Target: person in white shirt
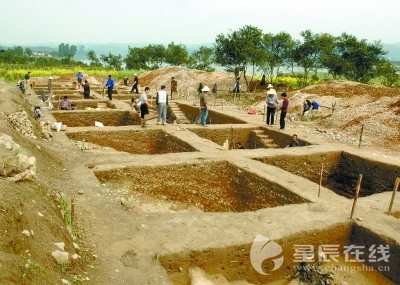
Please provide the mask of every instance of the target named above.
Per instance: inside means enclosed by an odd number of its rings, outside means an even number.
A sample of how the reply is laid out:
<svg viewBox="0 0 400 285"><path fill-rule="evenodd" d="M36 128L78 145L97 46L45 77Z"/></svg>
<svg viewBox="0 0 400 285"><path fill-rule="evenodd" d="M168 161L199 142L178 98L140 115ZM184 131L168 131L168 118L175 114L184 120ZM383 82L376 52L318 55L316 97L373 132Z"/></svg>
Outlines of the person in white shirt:
<svg viewBox="0 0 400 285"><path fill-rule="evenodd" d="M140 114L140 107L141 103L139 99L134 99L133 97L132 101L132 105L131 110L132 112L134 108L138 114L139 112Z"/></svg>
<svg viewBox="0 0 400 285"><path fill-rule="evenodd" d="M166 86L165 85L161 85L161 90L157 92L156 98L157 110L158 113L157 124L159 124L162 122L163 126L167 124L166 120L167 112L168 99L168 95L165 89L166 89Z"/></svg>
<svg viewBox="0 0 400 285"><path fill-rule="evenodd" d="M147 97L150 91L150 89L149 87L145 87L145 89L144 93L142 93L140 98L139 100L141 103L140 107L141 121L141 126L144 127L146 126L146 122L145 115L149 114L149 110L148 108L153 106L148 102L148 97Z"/></svg>

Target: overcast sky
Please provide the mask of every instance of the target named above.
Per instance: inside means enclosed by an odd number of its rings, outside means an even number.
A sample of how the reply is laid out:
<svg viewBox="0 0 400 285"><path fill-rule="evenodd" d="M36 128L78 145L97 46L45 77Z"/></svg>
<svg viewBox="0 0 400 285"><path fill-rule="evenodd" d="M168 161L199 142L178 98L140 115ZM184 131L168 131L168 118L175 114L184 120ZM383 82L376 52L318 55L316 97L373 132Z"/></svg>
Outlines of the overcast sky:
<svg viewBox="0 0 400 285"><path fill-rule="evenodd" d="M134 43L147 42L161 44L190 44L213 43L218 34L226 35L247 25L259 28L265 33L276 34L283 31L288 33L294 38L300 38L300 32L308 29L315 33L328 33L336 37L344 32L353 35L360 40L365 39L370 42L377 40L389 44L400 42L400 0L383 0L379 1L365 0L291 0L281 1L259 0L201 0L197 1L185 0L109 0L0 0L1 21L0 30L0 45L29 45L41 43L66 43L70 44L91 43Z"/></svg>

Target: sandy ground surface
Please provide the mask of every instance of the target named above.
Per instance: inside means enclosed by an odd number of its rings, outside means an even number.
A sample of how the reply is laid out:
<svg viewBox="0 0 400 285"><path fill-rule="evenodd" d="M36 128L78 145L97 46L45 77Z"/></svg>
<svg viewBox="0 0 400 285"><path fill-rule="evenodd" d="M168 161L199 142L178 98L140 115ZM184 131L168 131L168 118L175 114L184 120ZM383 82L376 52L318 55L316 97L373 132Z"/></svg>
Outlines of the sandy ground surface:
<svg viewBox="0 0 400 285"><path fill-rule="evenodd" d="M221 146L185 130L186 125L157 126L152 119L146 130L164 128L165 132L187 142L200 150L196 152L147 155L123 153L111 148L96 146L83 150L66 136L66 132L53 132L51 140L44 139L38 122L31 117L38 140L27 139L11 127L3 115L0 122L0 132L8 134L29 153L37 158L37 182L24 182L12 183L1 179L1 217L3 241L0 259L0 280L3 284L62 284L61 279L89 284L228 284L224 277L234 284L249 284L239 280L245 279L252 284L266 284L272 281L258 276L248 263L249 247L258 233L282 243L289 237L299 244L308 241L310 236L316 236L317 243L344 242L353 224L379 234L384 239L399 246L400 221L394 217L385 215L392 193L384 192L359 199L354 220L348 219L353 201L322 187L322 198L316 197L317 184L272 165L252 160L261 157L285 156L303 163L304 158L311 153L339 152L346 151L364 158L394 166L394 172L399 171L399 125L400 95L399 90L340 81L335 81L289 93L290 106L286 129L282 133L289 135L296 133L302 139L313 142L313 146L296 149L259 149L240 151L222 151ZM179 185L180 192L217 187L209 182L221 160L276 184L281 185L308 202L242 212L205 212L200 203L184 203L170 197L142 191L131 192L132 179L141 179L138 189L152 188L154 184ZM198 105L195 89L200 81L211 86L213 82L228 90L233 78L222 73L207 74L199 71L187 71L178 67L151 72L139 78L141 86L154 86L169 82L170 76L175 76L182 91L176 103ZM75 224L80 230L78 237L81 259L68 267L54 266L49 253L54 249L53 243L64 241L71 253L73 240L66 230L59 212L58 193L63 193L70 199L75 196ZM1 100L0 111L7 115L25 108L28 114L34 105L43 104L36 95L22 96L14 85L7 84L2 80L0 84ZM254 126L265 126L262 115L249 115L243 106L223 96L214 99L213 110L244 120ZM346 272L337 272L331 284L393 284L374 273ZM320 111L311 113L302 120L300 116L304 100L310 98L329 108L336 101L336 111L322 107ZM204 268L210 275L199 274L209 280L198 283L190 280L189 267ZM111 172L120 175L117 182L102 181L94 174ZM34 260L43 270L26 269L27 259ZM20 234L24 228L35 230L35 237L28 239ZM203 162L211 163L209 169L202 170L201 175L192 175ZM281 284L286 284L285 278L293 272L287 268L280 271ZM358 138L363 123L364 127L363 143L358 148ZM55 121L50 112L44 111L43 120ZM215 193L211 192L201 199L213 202ZM400 199L396 196L394 213L400 211ZM263 110L263 104L255 100L253 106L259 110ZM194 170L181 169L179 165L193 165ZM222 263L227 269L223 277L219 276ZM45 213L45 222L36 216L37 212ZM121 108L130 109L128 104L116 103ZM3 158L10 155L6 150L2 150ZM140 129L139 125L124 128ZM275 133L277 126L268 128ZM221 167L221 177L226 177ZM133 136L125 140L136 140ZM82 128L90 131L92 127ZM212 129L220 126L208 126Z"/></svg>

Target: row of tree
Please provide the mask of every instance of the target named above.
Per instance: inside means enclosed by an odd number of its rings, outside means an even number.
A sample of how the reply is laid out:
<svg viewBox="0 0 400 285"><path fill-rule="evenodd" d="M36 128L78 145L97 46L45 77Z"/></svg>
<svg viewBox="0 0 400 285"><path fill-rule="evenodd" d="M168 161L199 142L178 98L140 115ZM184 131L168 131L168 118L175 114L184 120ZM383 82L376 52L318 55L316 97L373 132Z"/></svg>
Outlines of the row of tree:
<svg viewBox="0 0 400 285"><path fill-rule="evenodd" d="M331 75L333 79L347 79L367 84L373 78L382 77L384 85L391 86L399 86L399 76L394 65L384 57L386 54L380 41L369 43L365 39L359 40L354 36L344 33L339 36L333 36L327 33L314 34L309 29L300 33L301 39L295 39L285 32L276 34L264 33L258 28L251 26L245 26L239 30L217 35L213 48L203 46L189 54L185 46L172 43L165 47L161 45L151 45L142 48L134 47L129 47L129 53L124 60L127 69L157 69L166 65L173 65L210 71L214 70L213 66L218 65L224 67L226 71L235 72L235 76L241 76L247 73L255 74L260 72L265 75L267 82L274 82L283 71L289 72L299 80L302 85L306 83L310 77L317 77L318 72L324 71ZM247 77L243 76L248 86Z"/></svg>
<svg viewBox="0 0 400 285"><path fill-rule="evenodd" d="M144 70L152 70L161 68L169 65L174 66L184 66L190 68L208 71L214 71L213 48L203 46L190 54L185 46L181 44L175 44L172 42L166 46L159 44L151 44L145 47L128 47L129 51L128 55L124 58L120 55L114 55L111 53L98 57L95 52L91 50L86 54L91 66L100 66L104 65L110 68L120 70L125 63L125 69Z"/></svg>
<svg viewBox="0 0 400 285"><path fill-rule="evenodd" d="M151 44L145 47L128 47L128 54L124 59L121 55L103 54L98 57L94 51L90 50L86 55L92 67L106 67L112 69L121 70L125 64L125 69L144 70L152 70L167 66L180 66L209 71L214 71L216 65L224 67L226 71L235 73L238 77L243 76L247 85L251 84L245 75L249 73L253 75L260 72L265 75L267 82L273 83L283 71L290 73L298 79L302 87L310 77L317 78L318 72L323 71L331 75L333 79L347 79L367 84L373 78L382 77L385 85L394 87L399 85L399 76L394 65L389 62L384 56L386 54L380 41L370 43L365 40L359 40L354 36L344 33L339 36L333 36L327 33L314 34L309 29L300 33L301 39L295 39L285 32L275 34L262 32L259 28L248 25L230 33L217 35L212 47L201 46L198 50L189 53L185 45L171 43L166 46L162 45ZM25 64L32 60L32 52L29 48L15 47L0 54L0 62ZM78 50L78 46L61 43L56 58L36 59L36 63L43 64L69 63ZM84 46L80 46L79 50L83 52Z"/></svg>
<svg viewBox="0 0 400 285"><path fill-rule="evenodd" d="M265 74L267 82L272 82L279 74L282 68L290 72L302 82L306 82L310 75L316 77L318 72L324 70L335 79L344 78L358 82L367 83L373 78L383 76L386 84L391 85L397 84L399 77L394 66L383 56L386 54L380 41L369 43L365 40L359 40L355 37L344 33L337 37L325 33L315 34L308 30L301 32L301 40L293 39L288 33L282 32L276 35L269 33L265 34L258 28L251 26L244 27L227 35L221 34L217 36L214 48L215 62L238 74L241 73L246 74L248 67L252 68L253 75L257 69Z"/></svg>

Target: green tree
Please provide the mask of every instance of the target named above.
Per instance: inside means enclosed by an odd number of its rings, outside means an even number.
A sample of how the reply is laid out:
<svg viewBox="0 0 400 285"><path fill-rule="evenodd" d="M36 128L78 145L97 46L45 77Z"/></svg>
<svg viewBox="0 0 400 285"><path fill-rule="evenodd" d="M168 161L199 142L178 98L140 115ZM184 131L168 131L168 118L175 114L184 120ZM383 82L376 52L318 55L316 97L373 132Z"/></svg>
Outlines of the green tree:
<svg viewBox="0 0 400 285"><path fill-rule="evenodd" d="M75 55L77 51L78 50L76 45L71 45L68 52L68 56L69 58L73 58Z"/></svg>
<svg viewBox="0 0 400 285"><path fill-rule="evenodd" d="M262 52L257 62L260 71L262 71L266 78L266 82L270 83L275 85L281 67L284 66L295 43L289 34L285 32L280 33L275 35L269 33L263 35L261 42Z"/></svg>
<svg viewBox="0 0 400 285"><path fill-rule="evenodd" d="M77 51L77 46L73 45L70 48L69 44L67 44L61 43L60 45L59 43L59 48L58 53L61 58L73 58Z"/></svg>
<svg viewBox="0 0 400 285"><path fill-rule="evenodd" d="M44 66L49 67L58 67L61 65L61 61L56 58L52 57L39 57L37 58L36 58L33 64L33 66L39 68L43 68Z"/></svg>
<svg viewBox="0 0 400 285"><path fill-rule="evenodd" d="M148 56L146 49L145 51L145 48L133 47L134 48L128 47L128 54L124 59L125 64L127 69L148 69L148 67L146 63L148 59L149 54Z"/></svg>
<svg viewBox="0 0 400 285"><path fill-rule="evenodd" d="M364 39L360 41L354 36L343 33L340 38L338 45L338 51L344 61L344 74L347 79L363 83L368 83L373 78L380 74L378 71L381 65L385 64L386 62L383 56L387 53L383 49L380 41L369 43Z"/></svg>
<svg viewBox="0 0 400 285"><path fill-rule="evenodd" d="M168 44L165 54L165 62L172 66L184 66L188 61L188 54L187 47L182 44L175 45L173 41L172 43Z"/></svg>
<svg viewBox="0 0 400 285"><path fill-rule="evenodd" d="M27 47L25 49L25 54L28 56L32 56L33 54L33 52L31 48Z"/></svg>
<svg viewBox="0 0 400 285"><path fill-rule="evenodd" d="M101 66L101 63L95 52L92 50L90 50L86 55L89 61L90 66Z"/></svg>
<svg viewBox="0 0 400 285"><path fill-rule="evenodd" d="M145 60L146 64L149 68L153 70L156 69L161 68L166 61L166 56L167 52L166 47L160 44L158 45L150 45L146 48L142 55L144 57L145 57L147 53L149 59Z"/></svg>
<svg viewBox="0 0 400 285"><path fill-rule="evenodd" d="M236 77L240 77L240 73L246 74L247 66L251 65L254 69L261 55L261 45L262 31L256 27L250 26L244 26L244 27L227 35L219 34L216 39L214 46L215 54L215 62L224 67L227 72L234 72ZM247 87L248 89L248 84L246 76L244 76Z"/></svg>
<svg viewBox="0 0 400 285"><path fill-rule="evenodd" d="M205 46L201 46L199 49L191 53L190 57L189 55L188 67L191 68L208 71L215 71L215 68L211 67L214 62L214 49Z"/></svg>
<svg viewBox="0 0 400 285"><path fill-rule="evenodd" d="M25 55L23 55L23 51L22 46L21 48L17 47L12 48L14 49L8 49L3 52L0 53L0 62L10 64L27 64L29 61L29 57ZM22 55L21 53L21 49L22 49Z"/></svg>
<svg viewBox="0 0 400 285"><path fill-rule="evenodd" d="M84 59L86 55L85 51L85 47L84 45L80 45L79 44L78 49L75 55L77 57L80 59Z"/></svg>
<svg viewBox="0 0 400 285"><path fill-rule="evenodd" d="M50 52L50 55L55 58L59 58L60 56L58 51L56 50L54 50Z"/></svg>
<svg viewBox="0 0 400 285"><path fill-rule="evenodd" d="M104 55L104 54L100 56L100 59L106 67L112 69L117 70L121 70L123 61L122 62L122 57L119 53L119 55L113 55L110 51L108 55Z"/></svg>
<svg viewBox="0 0 400 285"><path fill-rule="evenodd" d="M389 87L396 88L400 87L400 76L397 72L395 66L387 60L383 60L381 65L379 66L377 70L377 74L383 77L382 82L382 84Z"/></svg>
<svg viewBox="0 0 400 285"><path fill-rule="evenodd" d="M331 50L333 45L334 39L331 35L325 33L321 34L313 34L310 30L306 30L301 32L300 34L303 38L303 42L298 44L295 48L292 54L293 55L293 59L297 66L303 68L303 72L297 76L300 82L301 88L307 84L309 75L310 72L314 72L314 76L316 77L317 72L324 67L321 60L323 54ZM292 68L293 75L297 75L296 74Z"/></svg>
<svg viewBox="0 0 400 285"><path fill-rule="evenodd" d="M69 50L69 46L67 43L67 45L63 43L59 44L59 46L58 53L60 58L63 58L67 56Z"/></svg>
<svg viewBox="0 0 400 285"><path fill-rule="evenodd" d="M14 51L15 55L24 55L24 48L23 50L22 46L14 46Z"/></svg>
<svg viewBox="0 0 400 285"><path fill-rule="evenodd" d="M341 78L344 74L346 66L346 61L342 56L339 45L338 38L335 38L335 39L331 47L331 50L324 52L321 57L321 62L324 67L328 70L328 74L332 75L333 79L336 80Z"/></svg>
<svg viewBox="0 0 400 285"><path fill-rule="evenodd" d="M240 41L240 45L242 45L242 52L248 55L246 64L245 62L242 67L244 78L248 90L249 84L246 75L248 66L252 67L252 76L249 82L251 83L253 79L256 72L257 64L259 60L262 56L263 52L261 43L263 34L260 29L249 25L247 25L240 29L238 34L239 36L238 40Z"/></svg>

